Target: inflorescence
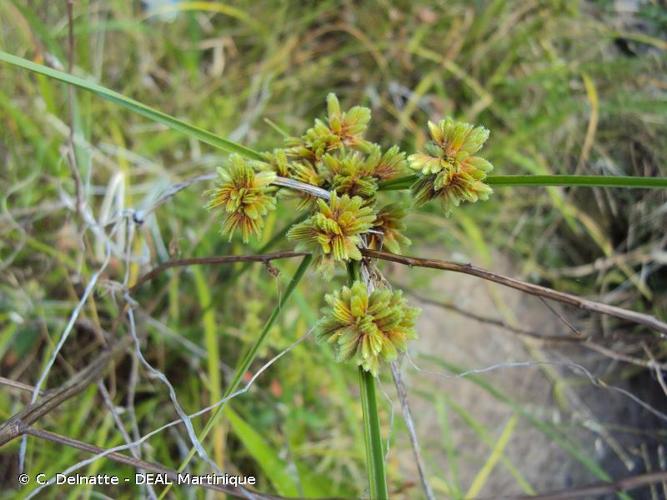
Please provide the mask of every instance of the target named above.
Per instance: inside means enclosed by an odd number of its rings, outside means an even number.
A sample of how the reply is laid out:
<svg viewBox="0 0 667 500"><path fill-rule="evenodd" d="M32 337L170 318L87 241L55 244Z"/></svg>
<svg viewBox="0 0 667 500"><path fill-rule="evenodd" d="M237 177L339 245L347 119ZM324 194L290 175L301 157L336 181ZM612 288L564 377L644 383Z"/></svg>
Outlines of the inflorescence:
<svg viewBox="0 0 667 500"><path fill-rule="evenodd" d="M284 147L262 154L263 161L249 160L233 154L227 169L218 169L222 181L212 192L208 208L222 207L225 211L222 232L231 236L238 230L246 243L251 235L260 236L266 213L275 208L278 188L275 184L279 177L311 185L329 192L329 200L317 199L312 191L289 191L299 199L299 208L310 212L305 219L291 227L287 235L298 247L314 254L320 271L331 277L336 264L362 260L361 248L386 249L396 253L411 242L404 234L406 209L398 203L378 205L377 195L381 185L405 176L411 169L417 173L417 179L411 187L415 205L419 206L431 200L440 200L447 215L461 203L488 199L492 189L483 181L493 165L477 154L489 136L489 130L448 118L437 123L428 122L431 139L422 151L408 156L396 145L386 150L364 138L372 115L367 107L356 106L342 112L337 96L329 94L327 98L327 119L319 120L300 137L288 137ZM339 360L351 360L376 375L382 360L393 360L399 351L404 351L407 341L415 336L413 324L419 310L407 306L401 294L382 287L369 293L362 282L356 281L351 288L346 287L325 297L328 305L318 326L319 337L332 344Z"/></svg>

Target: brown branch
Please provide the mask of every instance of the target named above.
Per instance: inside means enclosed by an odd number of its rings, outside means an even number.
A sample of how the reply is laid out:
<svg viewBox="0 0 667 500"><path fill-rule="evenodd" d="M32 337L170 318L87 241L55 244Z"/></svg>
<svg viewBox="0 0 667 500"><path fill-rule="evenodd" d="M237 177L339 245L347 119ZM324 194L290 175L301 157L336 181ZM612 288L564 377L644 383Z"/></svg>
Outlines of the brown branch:
<svg viewBox="0 0 667 500"><path fill-rule="evenodd" d="M51 432L30 427L24 427L23 433L29 435L56 443L62 445L81 450L96 455L102 454L107 451L102 448ZM178 483L179 472L160 465L135 458L116 452L105 453L104 457L116 462L130 466L140 470L145 471L163 474L175 483ZM201 487L208 489L223 492L241 498L247 498L249 493L252 498L269 499L278 499L285 498L276 496L259 493L255 491L250 491L244 492L244 489L237 486L229 486L213 484L202 482Z"/></svg>
<svg viewBox="0 0 667 500"><path fill-rule="evenodd" d="M12 388L31 393L34 391L34 387L29 385L0 376L0 385L4 385Z"/></svg>
<svg viewBox="0 0 667 500"><path fill-rule="evenodd" d="M399 287L421 302L427 304L437 306L449 310L478 322L498 327L515 334L548 343L560 343L579 344L585 341L586 337L569 337L553 335L543 335L531 330L515 327L503 320L480 315L451 303L438 300L434 300L423 296L404 286Z"/></svg>
<svg viewBox="0 0 667 500"><path fill-rule="evenodd" d="M238 256L234 255L226 256L216 256L196 258L174 259L165 262L138 278L137 282L129 289L131 293L144 283L153 279L160 274L170 268L194 265L217 264L226 264L240 262L261 262L266 264L273 260L300 257L307 255L307 252L282 251L272 253L256 255L244 255Z"/></svg>
<svg viewBox="0 0 667 500"><path fill-rule="evenodd" d="M449 310L478 322L491 325L500 328L517 335L526 337L547 343L555 343L579 345L586 348L597 352L612 359L632 364L650 369L655 369L657 373L661 373L660 370L667 370L667 364L663 363L659 363L653 359L648 361L637 357L626 355L590 341L590 337L570 337L551 335L543 335L531 330L515 327L501 320L479 315L448 302L439 301L427 298L403 286L400 287L421 302L443 308Z"/></svg>
<svg viewBox="0 0 667 500"><path fill-rule="evenodd" d="M21 435L25 429L67 400L73 397L81 392L104 373L111 360L123 353L131 343L131 338L125 337L115 344L113 348L102 353L84 369L77 374L59 389L48 392L39 400L25 408L0 425L0 447Z"/></svg>
<svg viewBox="0 0 667 500"><path fill-rule="evenodd" d="M525 496L511 497L516 499L551 500L566 500L584 497L590 498L602 495L627 491L652 484L667 480L667 471L659 471L625 478L611 483L601 483L594 485L578 488L569 489L531 496Z"/></svg>
<svg viewBox="0 0 667 500"><path fill-rule="evenodd" d="M480 268L471 264L461 264L447 261L432 259L426 259L400 255L387 252L367 249L361 249L362 253L368 257L395 262L409 266L430 268L456 272L475 276L490 281L533 295L560 302L580 309L611 316L640 324L662 333L667 333L667 324L650 315L640 313L619 307L609 305L578 297L567 293L556 291L546 287L529 283Z"/></svg>

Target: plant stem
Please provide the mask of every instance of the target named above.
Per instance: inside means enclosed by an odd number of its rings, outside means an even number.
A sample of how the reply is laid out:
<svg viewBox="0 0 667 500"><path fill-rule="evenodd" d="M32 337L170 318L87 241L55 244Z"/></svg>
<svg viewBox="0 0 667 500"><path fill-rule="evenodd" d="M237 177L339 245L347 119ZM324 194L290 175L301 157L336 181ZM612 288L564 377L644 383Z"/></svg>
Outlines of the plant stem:
<svg viewBox="0 0 667 500"><path fill-rule="evenodd" d="M488 176L485 182L490 185L501 186L519 186L523 185L536 186L576 186L599 187L640 188L667 188L667 178L661 177L619 176L589 175L509 175L505 176Z"/></svg>
<svg viewBox="0 0 667 500"><path fill-rule="evenodd" d="M613 176L593 175L499 175L497 176L490 176L485 179L486 184L497 186L572 186L601 187L636 188L667 188L667 178L663 177ZM379 190L401 190L408 189L418 179L418 175L411 175L380 183Z"/></svg>
<svg viewBox="0 0 667 500"><path fill-rule="evenodd" d="M364 420L364 428L368 474L370 490L370 498L373 500L386 500L388 497L384 461L384 457L376 399L375 382L374 376L360 366L359 369L359 380L361 397Z"/></svg>
<svg viewBox="0 0 667 500"><path fill-rule="evenodd" d="M375 386L375 377L359 365L359 383L363 414L367 468L370 491L370 499L375 500L384 500L388 498L383 449L380 428ZM350 285L360 279L359 262L352 262L347 265Z"/></svg>
<svg viewBox="0 0 667 500"><path fill-rule="evenodd" d="M242 358L235 371L233 377L224 394L223 399L228 397L236 391L244 375L249 368L273 324L278 317L284 305L304 275L312 260L312 255L306 255L296 271L265 324L256 341L249 349ZM202 433L198 436L200 441L203 441L218 421L221 416L226 405L226 402L219 405L207 423ZM183 471L195 454L193 447L178 468L179 473ZM160 498L164 498L171 487L169 486L161 493Z"/></svg>

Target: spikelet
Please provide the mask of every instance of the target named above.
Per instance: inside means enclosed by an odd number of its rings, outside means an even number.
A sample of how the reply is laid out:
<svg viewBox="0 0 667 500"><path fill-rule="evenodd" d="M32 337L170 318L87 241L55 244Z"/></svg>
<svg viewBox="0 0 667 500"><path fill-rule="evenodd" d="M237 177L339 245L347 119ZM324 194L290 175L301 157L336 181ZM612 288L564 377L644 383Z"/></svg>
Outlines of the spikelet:
<svg viewBox="0 0 667 500"><path fill-rule="evenodd" d="M229 234L229 240L235 231L240 230L244 242L247 242L251 235L259 235L263 226L264 216L271 210L275 209L275 198L270 184L275 180L276 174L269 171L256 173L247 160L237 155L231 155L229 167L225 169L219 168L218 172L221 178L221 183L210 192L209 210L220 207L225 211L225 217L222 228L222 234Z"/></svg>
<svg viewBox="0 0 667 500"><path fill-rule="evenodd" d="M411 187L417 206L434 199L440 199L447 215L463 201L474 202L487 199L493 190L483 182L487 173L493 169L492 164L483 158L475 155L481 148L489 136L489 131L483 127L475 127L469 123L459 122L448 118L436 124L430 121L428 124L432 141L425 146L426 152L413 154L408 157L409 166L422 174L418 181Z"/></svg>
<svg viewBox="0 0 667 500"><path fill-rule="evenodd" d="M396 358L399 352L405 351L408 341L417 337L414 328L419 309L408 307L400 291L395 292L388 289L377 289L369 294L365 285L357 280L351 287L345 287L325 297L328 306L322 310L324 315L317 325L318 338L327 342L332 346L339 361L346 361L350 360L376 376L382 363L391 361Z"/></svg>
<svg viewBox="0 0 667 500"><path fill-rule="evenodd" d="M327 97L327 104L328 116L326 122L316 119L313 127L307 130L302 137L287 139L287 154L291 157L297 159L305 159L314 163L320 160L324 154L334 151L343 147L360 148L362 149L368 147L370 143L363 138L371 116L370 109L360 106L356 106L347 111L341 111L340 104L335 94L331 93Z"/></svg>
<svg viewBox="0 0 667 500"><path fill-rule="evenodd" d="M394 203L382 207L377 213L376 219L371 230L368 234L367 241L368 248L377 250L386 249L394 253L400 253L402 246L409 246L411 242L403 233L405 226L403 219L406 214L405 209L398 204Z"/></svg>
<svg viewBox="0 0 667 500"><path fill-rule="evenodd" d="M364 200L359 197L339 196L333 191L329 203L322 200L317 200L317 211L308 219L292 227L287 234L288 239L298 242L297 248L312 252L318 255L318 267L328 275L331 271L335 261L361 260L362 256L358 248L362 242L362 235L370 229L375 219L372 207L364 206Z"/></svg>

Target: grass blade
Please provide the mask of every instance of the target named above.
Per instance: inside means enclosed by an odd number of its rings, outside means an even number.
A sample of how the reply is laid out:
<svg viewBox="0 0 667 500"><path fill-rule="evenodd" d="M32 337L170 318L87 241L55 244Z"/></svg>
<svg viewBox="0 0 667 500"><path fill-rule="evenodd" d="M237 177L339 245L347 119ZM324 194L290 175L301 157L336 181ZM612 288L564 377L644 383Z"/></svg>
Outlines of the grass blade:
<svg viewBox="0 0 667 500"><path fill-rule="evenodd" d="M659 177L617 176L593 175L497 175L486 177L485 182L490 185L502 187L509 186L570 186L593 187L643 188L667 188L667 177ZM418 175L410 175L380 183L379 189L384 191L408 189L417 179Z"/></svg>
<svg viewBox="0 0 667 500"><path fill-rule="evenodd" d="M489 185L498 186L575 186L598 187L639 188L667 188L667 178L661 177L612 176L594 175L508 175L506 176L490 176L485 180Z"/></svg>
<svg viewBox="0 0 667 500"><path fill-rule="evenodd" d="M276 305L255 342L241 359L235 370L232 380L224 393L223 398L227 397L237 390L243 376L250 366L272 326L282 310L284 305L289 298L296 287L303 277L312 260L312 255L307 255L303 259L288 285L285 291ZM219 406L206 424L205 428L199 436L201 442L206 438L221 416L226 405L226 403ZM188 454L179 467L179 472L183 471L195 454L194 448L191 448ZM170 489L169 485L162 493L159 498L164 498Z"/></svg>
<svg viewBox="0 0 667 500"><path fill-rule="evenodd" d="M208 283L205 278L201 268L193 266L192 271L196 290L202 313L202 324L204 331L204 338L207 354L208 352L208 372L210 401L213 403L222 399L221 394L220 359L220 350L218 340L219 334L215 319L215 311L212 306L212 298ZM224 455L224 431L221 425L215 429L214 436L214 457L218 465L223 467Z"/></svg>
<svg viewBox="0 0 667 500"><path fill-rule="evenodd" d="M211 132L187 123L167 114L152 108L112 90L82 78L38 64L23 58L5 52L0 50L0 61L46 76L91 92L102 98L149 119L215 147L231 153L236 153L252 159L262 159L261 155L255 150L222 138Z"/></svg>
<svg viewBox="0 0 667 500"><path fill-rule="evenodd" d="M286 461L279 457L278 453L255 429L228 406L227 406L224 413L229 422L232 429L247 451L259 465L279 495L288 496L295 496L299 494L293 477L288 473L289 465Z"/></svg>
<svg viewBox="0 0 667 500"><path fill-rule="evenodd" d="M476 498L486 483L489 476L502 456L505 448L511 438L519 418L515 415L512 415L488 458L473 480L470 487L466 493L464 498Z"/></svg>

